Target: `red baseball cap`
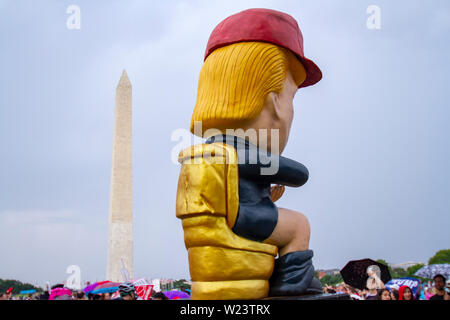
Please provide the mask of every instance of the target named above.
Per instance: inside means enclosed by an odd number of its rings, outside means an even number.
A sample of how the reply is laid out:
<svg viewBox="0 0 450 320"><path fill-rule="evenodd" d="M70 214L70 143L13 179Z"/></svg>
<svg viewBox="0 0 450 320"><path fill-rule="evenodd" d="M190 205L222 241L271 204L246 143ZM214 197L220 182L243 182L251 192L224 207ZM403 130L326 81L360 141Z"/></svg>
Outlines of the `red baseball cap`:
<svg viewBox="0 0 450 320"><path fill-rule="evenodd" d="M287 49L293 52L303 65L306 71L306 79L298 88L305 87L315 84L320 81L322 77L322 72L315 63L304 56L303 43L303 37L296 20L291 16L285 13L269 9L249 9L233 15L222 21L213 31L209 39L206 50L204 60L216 49L239 42L254 41L271 43Z"/></svg>

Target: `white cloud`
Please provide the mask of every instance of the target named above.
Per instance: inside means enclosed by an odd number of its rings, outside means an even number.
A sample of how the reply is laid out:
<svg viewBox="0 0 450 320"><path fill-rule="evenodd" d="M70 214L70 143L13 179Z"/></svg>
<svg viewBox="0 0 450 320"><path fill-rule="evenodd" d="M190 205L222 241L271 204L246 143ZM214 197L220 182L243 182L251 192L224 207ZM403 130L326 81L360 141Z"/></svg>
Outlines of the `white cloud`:
<svg viewBox="0 0 450 320"><path fill-rule="evenodd" d="M102 265L106 267L106 225L87 216L64 210L58 211L32 210L29 211L8 211L0 212L0 232L1 236L0 249L2 256L2 267L0 271L0 278L9 278L18 279L42 286L45 279L53 283L64 281L67 277L65 273L68 265L80 265L82 272L82 280L104 277Z"/></svg>

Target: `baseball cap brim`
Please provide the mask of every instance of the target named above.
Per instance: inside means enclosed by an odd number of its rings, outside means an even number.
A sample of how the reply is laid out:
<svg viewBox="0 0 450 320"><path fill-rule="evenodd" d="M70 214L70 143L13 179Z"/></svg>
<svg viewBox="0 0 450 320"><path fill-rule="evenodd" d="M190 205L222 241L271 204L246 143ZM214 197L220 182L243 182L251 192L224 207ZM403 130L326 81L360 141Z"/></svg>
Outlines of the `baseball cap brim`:
<svg viewBox="0 0 450 320"><path fill-rule="evenodd" d="M319 67L311 60L304 57L299 57L299 59L303 65L305 69L306 73L307 76L305 80L299 87L299 88L306 87L313 85L320 81L322 78L322 73Z"/></svg>

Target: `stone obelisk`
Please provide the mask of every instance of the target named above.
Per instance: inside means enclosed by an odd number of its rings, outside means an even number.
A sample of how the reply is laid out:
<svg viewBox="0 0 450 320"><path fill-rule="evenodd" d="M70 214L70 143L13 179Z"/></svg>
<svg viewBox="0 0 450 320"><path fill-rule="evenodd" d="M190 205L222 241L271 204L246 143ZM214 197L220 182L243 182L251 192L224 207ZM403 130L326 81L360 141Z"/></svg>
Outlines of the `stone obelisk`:
<svg viewBox="0 0 450 320"><path fill-rule="evenodd" d="M109 225L107 267L107 280L115 282L122 282L133 278L133 226L132 222L133 218L132 211L132 86L124 69L116 90L116 95L114 119L114 130L112 162L109 216Z"/></svg>

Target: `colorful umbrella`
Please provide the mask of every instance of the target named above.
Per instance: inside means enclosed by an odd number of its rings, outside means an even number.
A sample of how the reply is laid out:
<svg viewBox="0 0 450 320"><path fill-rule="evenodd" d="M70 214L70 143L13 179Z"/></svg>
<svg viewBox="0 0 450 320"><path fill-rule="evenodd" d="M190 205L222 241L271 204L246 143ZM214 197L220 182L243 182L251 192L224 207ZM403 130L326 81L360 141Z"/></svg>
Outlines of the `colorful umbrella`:
<svg viewBox="0 0 450 320"><path fill-rule="evenodd" d="M113 293L117 291L118 291L119 287L117 286L113 287L108 287L104 288L96 289L90 292L90 293L95 294L109 293Z"/></svg>
<svg viewBox="0 0 450 320"><path fill-rule="evenodd" d="M112 293L117 291L120 284L121 283L108 281L105 281L97 283L97 286L94 287L92 291L88 292L90 293L95 294L109 293Z"/></svg>
<svg viewBox="0 0 450 320"><path fill-rule="evenodd" d="M18 294L22 295L35 293L37 291L34 289L30 290L26 290L20 291L20 293Z"/></svg>
<svg viewBox="0 0 450 320"><path fill-rule="evenodd" d="M108 288L115 287L119 287L120 283L116 282L109 282L101 284L96 287L95 286L95 290L105 289Z"/></svg>
<svg viewBox="0 0 450 320"><path fill-rule="evenodd" d="M435 264L431 265L425 266L418 270L414 275L420 277L428 279L432 279L435 275L439 274L443 275L446 279L449 279L450 275L450 264Z"/></svg>
<svg viewBox="0 0 450 320"><path fill-rule="evenodd" d="M110 282L111 281L103 281L101 282L97 282L89 285L84 288L83 291L86 293L88 293L96 289L96 287Z"/></svg>
<svg viewBox="0 0 450 320"><path fill-rule="evenodd" d="M367 280L369 276L367 272L368 267L374 265L379 267L381 273L380 278L383 283L387 283L391 278L388 267L381 263L375 261L371 259L363 259L361 260L356 260L348 262L344 268L340 272L342 276L345 283L356 288L363 290L366 286Z"/></svg>
<svg viewBox="0 0 450 320"><path fill-rule="evenodd" d="M180 291L176 290L172 290L170 291L166 291L162 293L167 297L167 298L171 300L180 299L190 299L190 297L187 293Z"/></svg>

